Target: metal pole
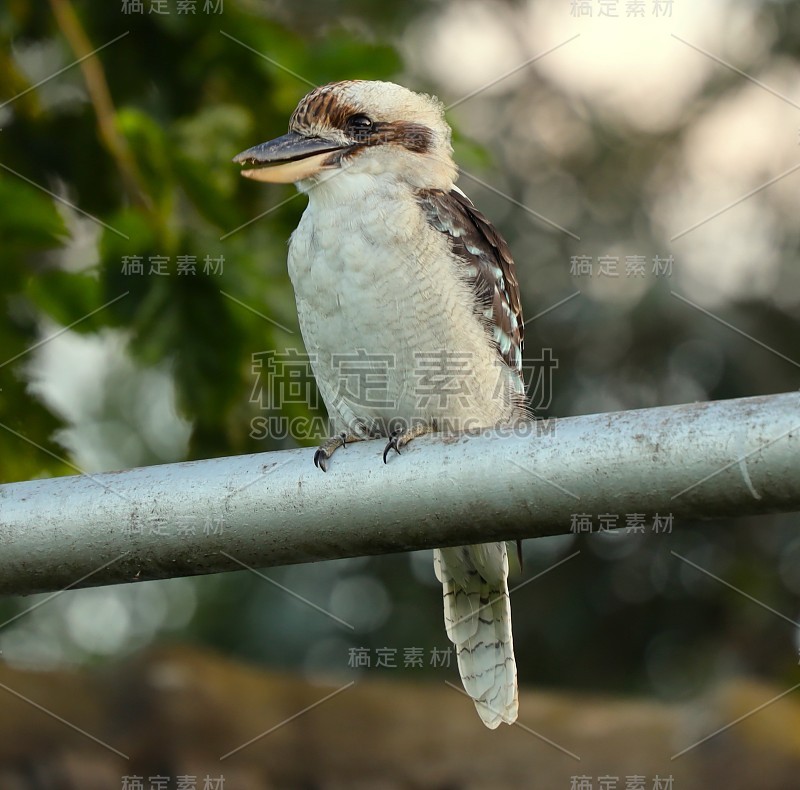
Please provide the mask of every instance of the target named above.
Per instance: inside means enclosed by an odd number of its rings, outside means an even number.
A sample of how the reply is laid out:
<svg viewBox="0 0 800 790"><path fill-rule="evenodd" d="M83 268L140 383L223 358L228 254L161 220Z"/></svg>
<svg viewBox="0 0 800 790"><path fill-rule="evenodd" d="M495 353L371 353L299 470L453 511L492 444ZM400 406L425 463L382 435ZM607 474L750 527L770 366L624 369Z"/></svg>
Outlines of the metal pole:
<svg viewBox="0 0 800 790"><path fill-rule="evenodd" d="M593 415L535 423L513 436L494 431L481 436L422 437L382 464L383 440L353 444L337 451L326 475L313 466L311 448L134 469L129 471L31 481L0 486L0 593L17 594L235 570L242 565L269 566L434 547L570 533L582 519L617 516L624 527L626 514L693 519L800 510L800 392L778 395Z"/></svg>

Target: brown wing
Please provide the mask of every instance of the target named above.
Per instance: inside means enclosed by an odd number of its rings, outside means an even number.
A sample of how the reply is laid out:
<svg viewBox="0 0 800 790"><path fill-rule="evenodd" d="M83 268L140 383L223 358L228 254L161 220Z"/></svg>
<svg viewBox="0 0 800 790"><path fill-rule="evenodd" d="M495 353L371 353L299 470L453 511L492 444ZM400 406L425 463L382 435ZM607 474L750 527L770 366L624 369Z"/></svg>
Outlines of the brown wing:
<svg viewBox="0 0 800 790"><path fill-rule="evenodd" d="M449 237L452 251L464 264L462 274L474 291L476 313L485 326L504 361L522 377L523 322L518 282L515 273L515 265L506 242L494 227L461 190L455 188L448 192L437 190L421 190L416 194L431 226Z"/></svg>

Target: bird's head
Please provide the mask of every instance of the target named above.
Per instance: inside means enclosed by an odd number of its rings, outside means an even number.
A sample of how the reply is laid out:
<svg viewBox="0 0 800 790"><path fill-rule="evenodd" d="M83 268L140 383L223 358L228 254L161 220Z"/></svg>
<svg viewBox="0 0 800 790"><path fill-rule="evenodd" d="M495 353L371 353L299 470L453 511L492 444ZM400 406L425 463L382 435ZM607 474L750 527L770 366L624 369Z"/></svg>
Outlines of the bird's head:
<svg viewBox="0 0 800 790"><path fill-rule="evenodd" d="M394 83L375 81L344 81L316 88L302 99L291 117L287 134L244 151L233 159L243 166L242 176L258 180L276 183L296 183L303 192L323 181L341 175L358 174L393 178L416 188L450 189L457 171L452 159L451 134L441 103L434 97L416 93Z"/></svg>

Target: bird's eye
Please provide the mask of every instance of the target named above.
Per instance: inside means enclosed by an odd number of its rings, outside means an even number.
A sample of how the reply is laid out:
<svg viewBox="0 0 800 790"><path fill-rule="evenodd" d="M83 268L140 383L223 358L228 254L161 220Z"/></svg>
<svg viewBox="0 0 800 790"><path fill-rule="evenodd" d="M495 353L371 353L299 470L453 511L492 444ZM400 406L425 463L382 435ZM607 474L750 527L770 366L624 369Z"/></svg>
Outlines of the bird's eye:
<svg viewBox="0 0 800 790"><path fill-rule="evenodd" d="M349 129L355 132L363 133L368 131L372 128L373 124L372 120L366 114L357 114L352 116L348 120L348 125Z"/></svg>

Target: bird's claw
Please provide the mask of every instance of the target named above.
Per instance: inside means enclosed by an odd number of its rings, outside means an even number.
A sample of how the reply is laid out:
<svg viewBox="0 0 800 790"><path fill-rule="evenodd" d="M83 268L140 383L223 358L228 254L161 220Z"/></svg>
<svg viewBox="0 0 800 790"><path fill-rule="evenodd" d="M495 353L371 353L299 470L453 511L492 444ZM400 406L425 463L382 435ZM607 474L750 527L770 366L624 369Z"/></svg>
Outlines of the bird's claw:
<svg viewBox="0 0 800 790"><path fill-rule="evenodd" d="M321 448L316 450L313 460L315 467L320 468L323 472L327 472L327 460L331 457Z"/></svg>
<svg viewBox="0 0 800 790"><path fill-rule="evenodd" d="M314 455L314 465L326 473L328 468L327 463L335 451L340 447L345 447L349 441L355 441L355 437L350 436L350 438L347 433L343 432L330 438L317 449Z"/></svg>
<svg viewBox="0 0 800 790"><path fill-rule="evenodd" d="M383 453L383 461L387 464L387 456L390 450L394 450L399 456L400 449L404 447L415 438L429 433L435 429L435 424L419 423L409 427L401 428L392 431Z"/></svg>
<svg viewBox="0 0 800 790"><path fill-rule="evenodd" d="M387 462L387 456L390 450L394 450L400 456L400 446L401 431L394 431L390 436L389 440L386 445L383 452L383 461L385 465Z"/></svg>

